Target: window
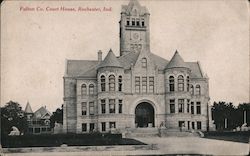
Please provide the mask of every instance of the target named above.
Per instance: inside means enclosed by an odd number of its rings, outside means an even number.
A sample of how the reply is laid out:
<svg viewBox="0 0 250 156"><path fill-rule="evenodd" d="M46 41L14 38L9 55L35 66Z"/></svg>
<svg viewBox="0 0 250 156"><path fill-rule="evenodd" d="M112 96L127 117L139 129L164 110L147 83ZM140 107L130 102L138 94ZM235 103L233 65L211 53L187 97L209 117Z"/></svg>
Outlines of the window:
<svg viewBox="0 0 250 156"><path fill-rule="evenodd" d="M82 132L86 132L87 130L87 124L86 123L82 123Z"/></svg>
<svg viewBox="0 0 250 156"><path fill-rule="evenodd" d="M106 86L105 80L105 76L102 75L101 78L101 90L102 92L105 91L106 87L105 84Z"/></svg>
<svg viewBox="0 0 250 156"><path fill-rule="evenodd" d="M116 128L116 123L114 122L109 122L109 124L110 130L112 128Z"/></svg>
<svg viewBox="0 0 250 156"><path fill-rule="evenodd" d="M82 115L87 115L87 103L85 102L83 102L81 103L82 107Z"/></svg>
<svg viewBox="0 0 250 156"><path fill-rule="evenodd" d="M109 91L115 91L115 76L114 75L110 75L109 78Z"/></svg>
<svg viewBox="0 0 250 156"><path fill-rule="evenodd" d="M142 92L145 93L147 92L147 77L142 77Z"/></svg>
<svg viewBox="0 0 250 156"><path fill-rule="evenodd" d="M195 124L196 123L192 122L192 129L195 129Z"/></svg>
<svg viewBox="0 0 250 156"><path fill-rule="evenodd" d="M189 77L188 75L186 80L187 82L187 91L189 91L190 83L189 85L190 81Z"/></svg>
<svg viewBox="0 0 250 156"><path fill-rule="evenodd" d="M184 78L181 74L179 77L178 75L178 91L184 91Z"/></svg>
<svg viewBox="0 0 250 156"><path fill-rule="evenodd" d="M185 127L185 121L179 121L178 123L179 127Z"/></svg>
<svg viewBox="0 0 250 156"><path fill-rule="evenodd" d="M122 76L119 76L118 81L118 91L122 91Z"/></svg>
<svg viewBox="0 0 250 156"><path fill-rule="evenodd" d="M188 121L188 130L190 130L190 121Z"/></svg>
<svg viewBox="0 0 250 156"><path fill-rule="evenodd" d="M46 130L47 129L43 127L42 130L42 132L45 132Z"/></svg>
<svg viewBox="0 0 250 156"><path fill-rule="evenodd" d="M175 113L175 99L170 99L170 113Z"/></svg>
<svg viewBox="0 0 250 156"><path fill-rule="evenodd" d="M135 26L135 18L132 18L132 26Z"/></svg>
<svg viewBox="0 0 250 156"><path fill-rule="evenodd" d="M115 99L109 99L109 113L115 113Z"/></svg>
<svg viewBox="0 0 250 156"><path fill-rule="evenodd" d="M130 24L130 20L131 19L127 18L127 23L128 27Z"/></svg>
<svg viewBox="0 0 250 156"><path fill-rule="evenodd" d="M121 100L119 100L119 113L122 113L122 105L123 101Z"/></svg>
<svg viewBox="0 0 250 156"><path fill-rule="evenodd" d="M197 121L197 129L201 130L201 122L199 121Z"/></svg>
<svg viewBox="0 0 250 156"><path fill-rule="evenodd" d="M94 123L90 123L90 132L93 132L95 128L95 124Z"/></svg>
<svg viewBox="0 0 250 156"><path fill-rule="evenodd" d="M135 91L136 93L140 93L140 77L135 77Z"/></svg>
<svg viewBox="0 0 250 156"><path fill-rule="evenodd" d="M196 85L196 93L197 95L201 95L200 85Z"/></svg>
<svg viewBox="0 0 250 156"><path fill-rule="evenodd" d="M136 19L136 26L139 26L140 24L140 23L139 19Z"/></svg>
<svg viewBox="0 0 250 156"><path fill-rule="evenodd" d="M103 132L106 131L106 124L107 123L103 122L101 124L101 129Z"/></svg>
<svg viewBox="0 0 250 156"><path fill-rule="evenodd" d="M174 78L175 77L171 76L169 78L169 88L170 92L173 92L175 87L174 86L174 82L175 84L174 79Z"/></svg>
<svg viewBox="0 0 250 156"><path fill-rule="evenodd" d="M87 93L87 88L86 84L82 84L81 89L81 95L86 95Z"/></svg>
<svg viewBox="0 0 250 156"><path fill-rule="evenodd" d="M144 27L145 26L145 22L144 19L141 19L142 26Z"/></svg>
<svg viewBox="0 0 250 156"><path fill-rule="evenodd" d="M38 128L35 128L35 133L40 133L40 130L42 129Z"/></svg>
<svg viewBox="0 0 250 156"><path fill-rule="evenodd" d="M194 95L194 88L192 84L190 88L191 95Z"/></svg>
<svg viewBox="0 0 250 156"><path fill-rule="evenodd" d="M107 100L103 99L101 101L101 114L105 114L106 112L106 101Z"/></svg>
<svg viewBox="0 0 250 156"><path fill-rule="evenodd" d="M194 102L191 102L191 114L194 114Z"/></svg>
<svg viewBox="0 0 250 156"><path fill-rule="evenodd" d="M184 99L178 99L178 112L180 113L184 113Z"/></svg>
<svg viewBox="0 0 250 156"><path fill-rule="evenodd" d="M196 102L196 110L197 114L201 114L201 102Z"/></svg>
<svg viewBox="0 0 250 156"><path fill-rule="evenodd" d="M149 77L149 92L152 93L154 92L154 77Z"/></svg>
<svg viewBox="0 0 250 156"><path fill-rule="evenodd" d="M89 102L89 113L90 115L94 115L94 102Z"/></svg>
<svg viewBox="0 0 250 156"><path fill-rule="evenodd" d="M191 112L190 111L190 101L191 100L187 99L187 113Z"/></svg>
<svg viewBox="0 0 250 156"><path fill-rule="evenodd" d="M92 95L94 94L94 86L95 85L91 84L89 86L89 94Z"/></svg>
<svg viewBox="0 0 250 156"><path fill-rule="evenodd" d="M147 59L146 58L142 58L142 68L146 68L147 66Z"/></svg>

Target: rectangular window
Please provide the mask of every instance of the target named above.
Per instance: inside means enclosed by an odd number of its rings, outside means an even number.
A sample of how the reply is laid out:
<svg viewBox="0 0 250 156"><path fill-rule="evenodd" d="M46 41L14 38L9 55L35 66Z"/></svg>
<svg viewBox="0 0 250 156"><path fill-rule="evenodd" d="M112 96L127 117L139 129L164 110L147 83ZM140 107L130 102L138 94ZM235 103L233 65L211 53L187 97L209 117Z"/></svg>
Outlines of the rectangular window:
<svg viewBox="0 0 250 156"><path fill-rule="evenodd" d="M196 102L196 108L197 114L201 114L201 103L200 102Z"/></svg>
<svg viewBox="0 0 250 156"><path fill-rule="evenodd" d="M190 121L188 121L188 130L190 130Z"/></svg>
<svg viewBox="0 0 250 156"><path fill-rule="evenodd" d="M35 128L35 133L40 133L40 128Z"/></svg>
<svg viewBox="0 0 250 156"><path fill-rule="evenodd" d="M132 18L132 26L135 26L135 18Z"/></svg>
<svg viewBox="0 0 250 156"><path fill-rule="evenodd" d="M145 26L145 22L144 19L141 19L142 26L144 27Z"/></svg>
<svg viewBox="0 0 250 156"><path fill-rule="evenodd" d="M109 122L109 128L111 129L112 128L116 128L116 123L114 122Z"/></svg>
<svg viewBox="0 0 250 156"><path fill-rule="evenodd" d="M119 113L122 113L122 102L124 101L120 100L119 101Z"/></svg>
<svg viewBox="0 0 250 156"><path fill-rule="evenodd" d="M106 101L107 100L103 99L101 101L101 114L105 114L106 112Z"/></svg>
<svg viewBox="0 0 250 156"><path fill-rule="evenodd" d="M185 121L179 121L179 127L185 127Z"/></svg>
<svg viewBox="0 0 250 156"><path fill-rule="evenodd" d="M149 77L149 92L152 93L154 92L154 77Z"/></svg>
<svg viewBox="0 0 250 156"><path fill-rule="evenodd" d="M197 129L200 130L201 130L201 122L199 121L197 121Z"/></svg>
<svg viewBox="0 0 250 156"><path fill-rule="evenodd" d="M191 114L194 114L194 102L191 102Z"/></svg>
<svg viewBox="0 0 250 156"><path fill-rule="evenodd" d="M136 22L136 26L139 26L140 25L140 21L137 17Z"/></svg>
<svg viewBox="0 0 250 156"><path fill-rule="evenodd" d="M192 129L195 129L195 124L196 123L192 122Z"/></svg>
<svg viewBox="0 0 250 156"><path fill-rule="evenodd" d="M178 99L178 112L180 113L184 113L184 99Z"/></svg>
<svg viewBox="0 0 250 156"><path fill-rule="evenodd" d="M86 123L82 123L82 132L86 132L87 130L87 124Z"/></svg>
<svg viewBox="0 0 250 156"><path fill-rule="evenodd" d="M42 132L45 132L46 130L46 128L42 128Z"/></svg>
<svg viewBox="0 0 250 156"><path fill-rule="evenodd" d="M106 124L107 123L103 122L101 124L102 127L101 128L102 132L105 132L106 130Z"/></svg>
<svg viewBox="0 0 250 156"><path fill-rule="evenodd" d="M135 77L135 91L136 93L140 93L140 77Z"/></svg>
<svg viewBox="0 0 250 156"><path fill-rule="evenodd" d="M175 100L174 99L170 99L170 113L175 113Z"/></svg>
<svg viewBox="0 0 250 156"><path fill-rule="evenodd" d="M115 99L109 99L109 113L115 113Z"/></svg>
<svg viewBox="0 0 250 156"><path fill-rule="evenodd" d="M147 92L147 77L142 77L142 92L145 93Z"/></svg>
<svg viewBox="0 0 250 156"><path fill-rule="evenodd" d="M127 26L131 25L130 24L130 20L131 19L127 18Z"/></svg>
<svg viewBox="0 0 250 156"><path fill-rule="evenodd" d="M191 100L187 99L187 113L191 112L190 111L190 101Z"/></svg>
<svg viewBox="0 0 250 156"><path fill-rule="evenodd" d="M89 102L89 115L94 115L94 102Z"/></svg>
<svg viewBox="0 0 250 156"><path fill-rule="evenodd" d="M90 132L93 132L95 128L95 124L94 123L90 123Z"/></svg>
<svg viewBox="0 0 250 156"><path fill-rule="evenodd" d="M80 103L82 104L82 115L87 115L87 103L85 102Z"/></svg>

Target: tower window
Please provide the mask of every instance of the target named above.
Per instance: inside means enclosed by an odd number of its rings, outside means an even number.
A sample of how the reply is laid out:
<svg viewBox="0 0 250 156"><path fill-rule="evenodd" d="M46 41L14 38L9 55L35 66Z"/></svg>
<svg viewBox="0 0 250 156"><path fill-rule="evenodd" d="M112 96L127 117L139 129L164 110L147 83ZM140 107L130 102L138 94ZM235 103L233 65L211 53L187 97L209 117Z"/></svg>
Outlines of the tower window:
<svg viewBox="0 0 250 156"><path fill-rule="evenodd" d="M81 89L81 95L86 95L87 93L87 88L86 84L82 84Z"/></svg>
<svg viewBox="0 0 250 156"><path fill-rule="evenodd" d="M89 86L89 94L92 95L94 94L94 86L95 85L91 84Z"/></svg>
<svg viewBox="0 0 250 156"><path fill-rule="evenodd" d="M132 18L132 26L135 26L135 18Z"/></svg>
<svg viewBox="0 0 250 156"><path fill-rule="evenodd" d="M105 87L106 89L105 84L106 86L105 80L105 76L102 75L101 78L101 90L102 92L105 91Z"/></svg>
<svg viewBox="0 0 250 156"><path fill-rule="evenodd" d="M136 93L140 93L140 77L135 77L135 91Z"/></svg>
<svg viewBox="0 0 250 156"><path fill-rule="evenodd" d="M140 24L140 23L139 19L136 19L136 26L139 26Z"/></svg>
<svg viewBox="0 0 250 156"><path fill-rule="evenodd" d="M109 78L109 91L115 91L115 76L114 75L110 75Z"/></svg>
<svg viewBox="0 0 250 156"><path fill-rule="evenodd" d="M184 91L184 78L181 74L179 77L178 75L178 91Z"/></svg>
<svg viewBox="0 0 250 156"><path fill-rule="evenodd" d="M141 23L143 24L140 24L144 27L145 26L145 22L144 19L141 19Z"/></svg>
<svg viewBox="0 0 250 156"><path fill-rule="evenodd" d="M146 68L147 66L147 59L146 58L142 58L142 68Z"/></svg>
<svg viewBox="0 0 250 156"><path fill-rule="evenodd" d="M118 91L122 91L122 76L119 76L118 81Z"/></svg>
<svg viewBox="0 0 250 156"><path fill-rule="evenodd" d="M197 95L201 95L200 85L196 85L196 93Z"/></svg>
<svg viewBox="0 0 250 156"><path fill-rule="evenodd" d="M174 78L175 77L171 76L169 78L169 90L170 92L174 92L175 85L174 87L175 84L174 79Z"/></svg>
<svg viewBox="0 0 250 156"><path fill-rule="evenodd" d="M127 18L127 22L126 20L127 24L128 27L130 24L130 18Z"/></svg>

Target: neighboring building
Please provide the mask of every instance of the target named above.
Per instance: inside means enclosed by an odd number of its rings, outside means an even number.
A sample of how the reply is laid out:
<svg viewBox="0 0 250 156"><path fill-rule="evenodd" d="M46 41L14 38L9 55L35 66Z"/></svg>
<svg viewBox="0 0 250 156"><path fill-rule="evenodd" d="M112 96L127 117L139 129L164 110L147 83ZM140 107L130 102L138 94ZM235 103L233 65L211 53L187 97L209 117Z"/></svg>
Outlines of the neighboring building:
<svg viewBox="0 0 250 156"><path fill-rule="evenodd" d="M64 77L64 87L63 126L64 132L77 133L87 133L93 131L107 132L114 128L124 131L126 129L157 127L163 126L167 129L178 129L182 126L182 130L198 130L207 131L211 123L209 101L209 79L202 71L199 62L185 62L177 51L175 53L171 60L169 61L150 52L150 38L149 19L150 15L146 7L140 5L137 0L131 0L128 5L123 5L122 8L120 24L120 56L116 57L111 49L102 61L102 52L98 51L98 60L94 61L90 60L66 60L66 71Z"/></svg>
<svg viewBox="0 0 250 156"><path fill-rule="evenodd" d="M33 113L33 112L29 103L30 102L28 102L25 109L25 114L27 118L28 124L28 133L31 134L42 134L51 133L50 122L51 113L45 108L47 107L42 107L38 109L38 110Z"/></svg>

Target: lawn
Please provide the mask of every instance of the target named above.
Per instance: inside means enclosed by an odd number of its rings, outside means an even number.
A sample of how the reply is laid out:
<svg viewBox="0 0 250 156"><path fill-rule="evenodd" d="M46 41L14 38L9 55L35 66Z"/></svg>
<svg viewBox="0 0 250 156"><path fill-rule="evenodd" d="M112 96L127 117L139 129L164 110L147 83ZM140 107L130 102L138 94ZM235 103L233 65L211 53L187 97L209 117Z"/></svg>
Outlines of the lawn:
<svg viewBox="0 0 250 156"><path fill-rule="evenodd" d="M2 147L7 148L29 147L58 147L62 145L62 144L66 144L69 146L95 146L116 145L145 145L145 144L139 141L132 139L124 138L123 139L121 134L101 134L97 133L99 134L66 134L44 135L34 135L12 136L6 136L1 138L1 141Z"/></svg>
<svg viewBox="0 0 250 156"><path fill-rule="evenodd" d="M250 133L250 131L247 131L243 132L206 132L204 133L205 137L206 138L215 139L229 141L240 142L245 143L249 143Z"/></svg>

